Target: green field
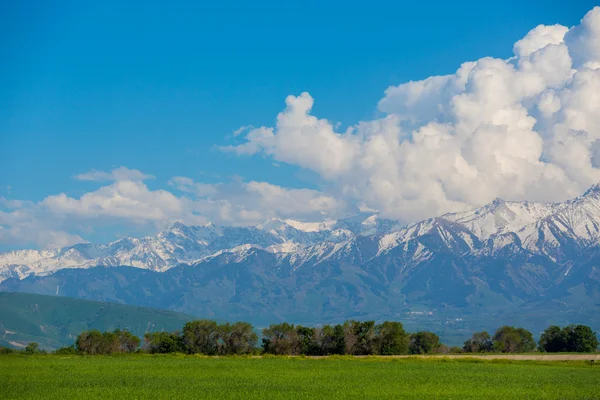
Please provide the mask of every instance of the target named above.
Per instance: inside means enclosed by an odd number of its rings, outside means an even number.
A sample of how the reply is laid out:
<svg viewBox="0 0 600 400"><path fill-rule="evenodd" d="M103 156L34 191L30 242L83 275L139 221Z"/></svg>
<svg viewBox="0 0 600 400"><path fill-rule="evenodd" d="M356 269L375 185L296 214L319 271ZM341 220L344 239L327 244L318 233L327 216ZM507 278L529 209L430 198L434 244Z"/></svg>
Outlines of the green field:
<svg viewBox="0 0 600 400"><path fill-rule="evenodd" d="M591 366L583 362L506 362L473 360L391 359L372 358L358 359L346 357L321 359L283 358L208 358L196 356L147 356L80 357L0 355L0 398L66 398L209 399L317 399L321 398L334 399L400 398L417 399L600 399L600 366Z"/></svg>

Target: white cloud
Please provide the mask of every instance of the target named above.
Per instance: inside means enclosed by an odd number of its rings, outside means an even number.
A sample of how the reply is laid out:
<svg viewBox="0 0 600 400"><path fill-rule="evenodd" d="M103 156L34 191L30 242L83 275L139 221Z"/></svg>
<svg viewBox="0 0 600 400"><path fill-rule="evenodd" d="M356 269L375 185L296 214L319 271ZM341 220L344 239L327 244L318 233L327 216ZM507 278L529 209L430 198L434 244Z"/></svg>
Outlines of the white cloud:
<svg viewBox="0 0 600 400"><path fill-rule="evenodd" d="M11 200L0 198L0 243L10 245L21 246L25 244L33 244L37 246L49 248L60 247L84 241L79 235L70 233L60 228L60 216L45 214L42 209L34 203L29 201Z"/></svg>
<svg viewBox="0 0 600 400"><path fill-rule="evenodd" d="M78 180L106 181L105 186L76 198L65 194L52 195L39 202L0 199L0 243L31 242L43 247L52 247L82 241L88 227L130 224L155 230L175 220L194 225L209 222L231 225L251 225L272 217L295 218L307 221L339 217L357 208L379 210L386 216L406 222L478 206L498 197L514 200L559 201L579 194L600 179L600 29L600 7L596 7L583 18L580 25L570 28L558 25L536 27L514 45L514 57L506 60L489 57L461 64L455 73L389 87L377 105L384 117L360 123L344 131L326 119L311 115L314 99L307 93L287 97L273 127L241 127L232 136L239 144L221 148L240 156L263 155L278 163L286 163L316 172L323 182L321 190L285 188L265 182L235 180L218 183L197 182L187 177L174 177L168 182L173 191L149 189L144 180L154 178L138 170L121 167L109 172L93 171L75 176Z"/></svg>
<svg viewBox="0 0 600 400"><path fill-rule="evenodd" d="M113 181L128 180L141 181L149 179L154 179L154 176L145 174L135 169L129 169L123 166L108 172L93 170L86 173L76 175L74 178L78 180L87 181Z"/></svg>
<svg viewBox="0 0 600 400"><path fill-rule="evenodd" d="M206 184L196 182L189 178L183 177L174 177L169 183L181 191L193 194L194 198L188 204L192 212L205 216L215 223L227 225L250 225L257 224L273 217L290 218L312 221L338 217L350 212L353 208L344 201L315 190L307 189L284 188L270 183L253 181L247 182L236 180L229 183Z"/></svg>
<svg viewBox="0 0 600 400"><path fill-rule="evenodd" d="M357 149L350 134L336 134L333 128L327 120L320 120L309 114L313 104L313 98L307 93L302 93L299 97L290 96L286 98L286 109L277 116L276 134L274 129L262 127L251 130L246 136L247 142L238 146L225 148L238 154L254 154L262 150L276 160L311 168L326 177L331 177L341 171L349 169Z"/></svg>
<svg viewBox="0 0 600 400"><path fill-rule="evenodd" d="M569 29L566 27L557 24L552 26L540 25L532 30L522 39L515 43L513 51L517 57L525 57L551 44L557 45L562 43L565 35Z"/></svg>
<svg viewBox="0 0 600 400"><path fill-rule="evenodd" d="M170 185L184 194L178 195L166 190L151 190L140 180L118 179L124 169L119 171L97 172L98 176L114 176L117 180L94 191L86 193L77 198L64 193L49 196L39 202L6 199L0 197L0 244L20 246L33 244L43 248L54 248L87 241L83 239L90 230L133 225L150 234L176 221L192 225L204 224L210 221L218 224L243 226L257 224L271 217L294 218L311 221L336 217L350 210L349 206L343 201L314 190L285 188L264 182L244 182L238 179L228 183L211 184L198 182L186 177L175 177L170 180ZM132 178L147 176L138 171L135 175L126 175Z"/></svg>
<svg viewBox="0 0 600 400"><path fill-rule="evenodd" d="M87 193L76 199L68 196L64 193L47 197L41 203L49 212L66 215L74 215L84 218L112 217L129 219L135 221L158 221L167 220L182 213L183 207L181 200L168 191L162 190L150 191L142 181L121 180L92 192Z"/></svg>
<svg viewBox="0 0 600 400"><path fill-rule="evenodd" d="M103 179L108 176L115 181L94 191L86 193L78 198L71 197L64 193L49 196L39 202L0 199L0 243L18 246L33 244L43 248L55 248L86 241L82 236L95 228L134 224L139 226L146 227L151 231L187 216L191 223L206 223L207 219L186 214L189 207L187 198L180 198L165 190L151 190L139 179L146 179L149 175L122 167L110 172L96 171L92 174L86 174L85 179Z"/></svg>
<svg viewBox="0 0 600 400"><path fill-rule="evenodd" d="M192 179L187 177L174 177L169 181L169 185L174 187L179 190L183 192L192 193L196 195L201 197L215 195L218 193L217 185L213 184L200 183L196 182Z"/></svg>
<svg viewBox="0 0 600 400"><path fill-rule="evenodd" d="M536 27L514 46L515 57L508 60L487 58L465 63L454 74L410 82L388 88L377 107L388 116L378 120L363 122L345 132L336 132L333 124L310 114L314 99L307 93L286 98L286 108L278 115L276 126L252 129L245 137L245 142L226 149L241 155L263 153L279 161L315 171L348 199L406 222L446 212L478 206L497 197L546 201L563 200L577 194L600 179L600 172L591 161L597 152L596 141L600 139L600 70L591 68L600 65L600 8L596 7L585 16L580 25L571 29L558 25Z"/></svg>
<svg viewBox="0 0 600 400"><path fill-rule="evenodd" d="M238 136L247 131L253 128L251 125L246 125L248 126L243 126L239 128L232 132L234 137Z"/></svg>
<svg viewBox="0 0 600 400"><path fill-rule="evenodd" d="M565 41L568 46L576 68L586 68L596 69L600 68L600 7L597 6L588 13L582 20L580 25L575 27L568 32L565 37Z"/></svg>

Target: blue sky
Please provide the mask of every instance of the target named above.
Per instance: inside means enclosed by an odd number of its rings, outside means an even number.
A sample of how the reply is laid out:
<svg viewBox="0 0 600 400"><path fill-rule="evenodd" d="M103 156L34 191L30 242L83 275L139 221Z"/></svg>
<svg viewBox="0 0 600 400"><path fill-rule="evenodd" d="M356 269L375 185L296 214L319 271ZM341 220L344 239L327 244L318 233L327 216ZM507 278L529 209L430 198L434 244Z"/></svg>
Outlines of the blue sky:
<svg viewBox="0 0 600 400"><path fill-rule="evenodd" d="M41 202L48 196L63 193L76 199L107 184L97 181L73 179L91 170L108 171L124 166L156 177L144 182L150 190L176 190L168 182L179 175L207 184L257 181L284 187L318 190L337 198L352 190L347 186L332 184L342 179L308 167L304 162L292 162L273 150L262 150L250 156L218 148L244 143L244 136L231 134L241 126L274 126L276 115L284 109L286 96L308 92L315 100L311 113L329 121L340 133L361 121L372 121L393 113L376 106L389 86L455 72L462 63L488 56L503 59L513 56L513 45L539 24L573 26L595 5L593 1L511 1L496 3L477 1L453 2L430 1L414 2L274 2L129 2L23 1L0 4L0 196L7 201ZM91 220L70 229L87 240L106 239L123 232L142 231L126 220L107 222L102 230L81 227L96 224ZM43 243L33 240L10 240L0 235L6 249ZM344 201L374 205L365 195ZM590 180L578 179L568 190L577 190ZM12 223L0 221L6 230Z"/></svg>

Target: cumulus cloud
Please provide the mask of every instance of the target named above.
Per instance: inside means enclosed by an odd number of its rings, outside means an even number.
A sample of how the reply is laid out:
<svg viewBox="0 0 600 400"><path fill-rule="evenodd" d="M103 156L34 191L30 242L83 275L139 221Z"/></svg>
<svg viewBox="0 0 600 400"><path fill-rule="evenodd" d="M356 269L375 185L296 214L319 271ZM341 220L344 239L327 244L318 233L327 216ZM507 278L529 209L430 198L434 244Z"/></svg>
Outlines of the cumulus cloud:
<svg viewBox="0 0 600 400"><path fill-rule="evenodd" d="M596 7L585 16L579 25L570 29L560 25L536 27L514 45L514 57L507 60L487 58L465 63L453 74L433 77L389 87L378 104L379 110L386 114L383 118L360 123L344 132L337 132L334 125L327 120L311 115L313 99L308 93L287 97L285 108L277 117L275 126L251 129L245 136L245 142L224 149L240 155L265 154L279 161L315 171L348 199L380 211L385 215L407 222L441 213L475 207L498 197L517 200L559 201L577 195L590 185L600 180L600 171L597 167L600 119L600 7Z"/></svg>
<svg viewBox="0 0 600 400"><path fill-rule="evenodd" d="M220 149L241 156L261 155L314 172L322 178L319 190L280 187L266 182L235 180L217 183L198 182L188 177L172 177L169 190L151 190L144 181L153 177L138 170L121 167L109 172L93 171L75 176L79 180L107 182L98 189L75 198L64 193L50 196L39 202L0 199L0 243L34 243L42 247L55 247L85 240L87 227L126 224L158 229L175 221L193 224L212 222L229 225L252 225L273 217L293 218L309 221L340 217L357 209L379 210L383 215L406 223L441 214L480 206L498 197L512 200L561 201L579 194L600 179L600 6L586 14L577 26L570 28L559 25L537 26L513 45L514 56L506 60L488 57L464 63L453 73L388 87L377 106L382 118L361 122L341 132L336 124L312 114L314 99L309 93L288 96L273 126L239 128L230 137L237 143Z"/></svg>
<svg viewBox="0 0 600 400"><path fill-rule="evenodd" d="M539 50L551 44L558 45L562 43L565 35L569 30L568 28L558 24L553 26L540 25L532 30L522 39L516 42L513 49L514 52L517 57L526 57Z"/></svg>
<svg viewBox="0 0 600 400"><path fill-rule="evenodd" d="M252 181L248 182L237 180L227 183L208 184L193 181L190 177L175 177L169 182L172 186L181 191L192 194L195 198L188 204L194 213L205 216L213 222L226 225L250 225L257 224L273 217L292 218L309 221L315 221L339 217L355 209L343 200L316 190L306 189L285 188L265 182Z"/></svg>
<svg viewBox="0 0 600 400"><path fill-rule="evenodd" d="M586 68L596 69L600 68L600 7L595 7L582 19L581 24L570 30L565 36L565 41L568 46L576 68Z"/></svg>
<svg viewBox="0 0 600 400"><path fill-rule="evenodd" d="M85 181L115 181L126 180L141 181L150 179L154 179L154 176L145 174L140 171L135 169L130 169L122 166L109 172L93 170L86 173L79 174L74 177L75 179Z"/></svg>
<svg viewBox="0 0 600 400"><path fill-rule="evenodd" d="M50 248L61 247L75 243L86 242L79 235L70 233L60 227L60 216L45 214L43 209L35 203L30 201L10 200L0 197L0 243L7 245L11 245L20 246L26 244L33 244L37 246Z"/></svg>
<svg viewBox="0 0 600 400"><path fill-rule="evenodd" d="M180 194L165 190L152 190L139 178L149 176L138 171L134 174L124 167L110 172L96 171L95 175L114 177L115 181L78 197L73 197L63 193L49 196L38 202L0 198L0 244L20 246L29 244L44 248L56 248L86 241L85 236L89 231L113 226L134 225L151 234L177 221L192 225L199 225L211 222L219 224L243 226L257 224L273 217L294 218L312 221L336 217L352 209L343 201L324 194L316 190L285 188L264 182L234 180L228 183L213 184L198 182L186 177L173 177L168 184Z"/></svg>
<svg viewBox="0 0 600 400"><path fill-rule="evenodd" d="M83 195L78 199L70 197L63 193L45 198L40 205L44 207L50 212L65 215L74 215L85 218L112 217L129 219L135 221L157 221L166 220L175 215L181 214L183 206L181 200L168 191L162 190L151 191L142 181L122 180Z"/></svg>
<svg viewBox="0 0 600 400"><path fill-rule="evenodd" d="M97 190L83 194L78 198L71 197L64 193L49 196L38 202L0 199L0 243L11 245L33 244L43 248L54 248L84 242L84 233L94 229L113 225L132 224L157 228L186 216L187 199L179 198L166 190L150 190L142 181L125 179L116 181ZM98 172L104 176L113 176L118 180L124 170L108 172ZM189 215L190 223L200 222L205 224L206 220ZM147 176L138 172L132 178Z"/></svg>
<svg viewBox="0 0 600 400"><path fill-rule="evenodd" d="M346 134L335 133L332 125L326 120L318 119L310 114L313 104L313 98L307 93L303 93L299 96L287 96L286 101L287 108L278 115L276 128L269 128L263 127L251 130L246 136L247 143L236 146L231 146L223 149L234 152L239 155L246 154L250 155L262 151L280 161L299 165L304 167L310 164L311 168L326 177L333 177L338 171L349 170L358 148L350 133Z"/></svg>

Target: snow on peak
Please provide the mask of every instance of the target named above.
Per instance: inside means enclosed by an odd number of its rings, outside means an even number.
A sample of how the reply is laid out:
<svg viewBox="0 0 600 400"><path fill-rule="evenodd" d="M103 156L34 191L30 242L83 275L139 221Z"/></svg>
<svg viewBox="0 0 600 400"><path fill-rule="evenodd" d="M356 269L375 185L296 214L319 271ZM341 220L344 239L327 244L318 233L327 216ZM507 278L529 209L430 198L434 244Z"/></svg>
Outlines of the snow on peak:
<svg viewBox="0 0 600 400"><path fill-rule="evenodd" d="M362 223L362 225L366 225L370 226L372 225L376 225L378 221L378 216L377 214L373 214L365 219Z"/></svg>
<svg viewBox="0 0 600 400"><path fill-rule="evenodd" d="M173 223L169 229L170 230L179 230L187 228L182 222L176 221L178 222Z"/></svg>
<svg viewBox="0 0 600 400"><path fill-rule="evenodd" d="M303 222L291 219L286 219L272 218L256 226L257 229L268 231L278 231L293 228L301 232L320 232L330 230L334 226L337 221Z"/></svg>
<svg viewBox="0 0 600 400"><path fill-rule="evenodd" d="M315 222L302 222L294 220L288 219L284 221L289 225L298 230L304 232L319 232L331 230L331 228L335 225L337 221L331 220L333 221Z"/></svg>
<svg viewBox="0 0 600 400"><path fill-rule="evenodd" d="M270 246L266 248L266 251L273 253L292 253L297 251L303 247L297 243L290 241L288 241L283 243Z"/></svg>
<svg viewBox="0 0 600 400"><path fill-rule="evenodd" d="M499 199L495 199L494 201L480 208L463 212L448 214L441 217L447 220L459 223L472 231L475 235L481 239L486 239L494 235L509 232L515 232L521 230L527 225L531 224L554 213L557 209L557 204L553 203L510 202Z"/></svg>
<svg viewBox="0 0 600 400"><path fill-rule="evenodd" d="M587 190L581 197L600 197L600 183L596 183Z"/></svg>
<svg viewBox="0 0 600 400"><path fill-rule="evenodd" d="M286 227L288 224L284 220L277 218L271 218L266 221L258 225L256 225L256 228L261 230L268 231L276 231Z"/></svg>
<svg viewBox="0 0 600 400"><path fill-rule="evenodd" d="M204 226L188 226L178 221L155 236L138 238L125 238L101 245L86 243L54 250L20 250L0 254L0 281L13 277L21 279L31 274L43 275L67 268L88 268L96 266L131 266L159 271L163 271L183 263L190 264L219 255L233 254L240 257L255 254L250 249L261 249L288 259L295 267L308 262L321 262L332 257L349 257L347 263L355 262L355 254L372 254L375 258L390 253L417 262L427 259L441 249L453 252L457 255L506 253L521 248L529 252L554 258L559 257L563 248L577 249L600 245L600 184L593 186L581 196L563 203L513 202L497 199L482 207L468 211L448 214L404 226L395 221L383 219L376 213L363 212L337 221L310 222L273 218L253 227L234 227L209 224ZM361 242L367 246L361 249ZM378 246L372 250L372 243Z"/></svg>

